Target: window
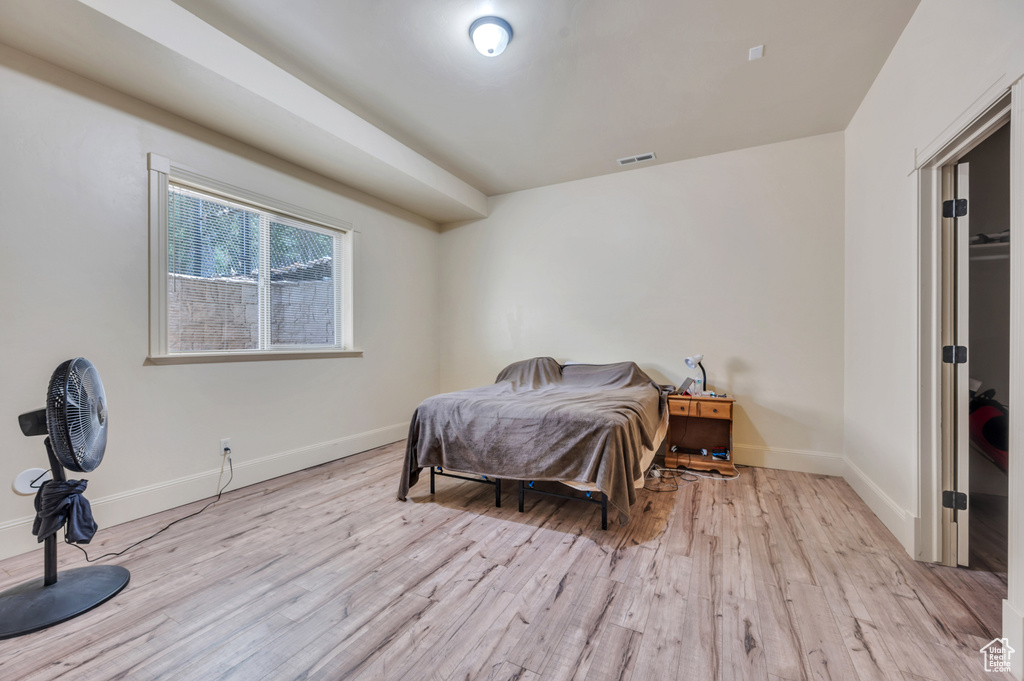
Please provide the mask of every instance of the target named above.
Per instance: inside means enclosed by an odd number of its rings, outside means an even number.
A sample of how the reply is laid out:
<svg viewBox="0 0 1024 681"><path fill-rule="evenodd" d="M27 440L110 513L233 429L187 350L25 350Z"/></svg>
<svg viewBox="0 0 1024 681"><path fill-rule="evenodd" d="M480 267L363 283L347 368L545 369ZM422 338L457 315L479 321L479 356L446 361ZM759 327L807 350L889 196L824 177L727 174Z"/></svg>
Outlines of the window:
<svg viewBox="0 0 1024 681"><path fill-rule="evenodd" d="M151 258L152 311L150 356L153 361L209 361L331 354L352 355L350 298L351 260L351 230L292 207L203 178L150 155L154 254Z"/></svg>

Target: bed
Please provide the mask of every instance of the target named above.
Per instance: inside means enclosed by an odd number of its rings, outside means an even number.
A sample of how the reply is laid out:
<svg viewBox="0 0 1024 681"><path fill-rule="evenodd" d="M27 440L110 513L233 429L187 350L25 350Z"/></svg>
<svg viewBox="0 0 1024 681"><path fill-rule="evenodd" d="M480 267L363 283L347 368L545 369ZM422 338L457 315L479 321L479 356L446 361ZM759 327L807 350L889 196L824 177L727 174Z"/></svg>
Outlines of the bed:
<svg viewBox="0 0 1024 681"><path fill-rule="evenodd" d="M511 364L501 371L493 385L434 396L421 403L412 417L398 495L404 501L423 468L480 476L497 486L502 480L559 482L600 497L616 513L621 524L628 523L638 487L642 487L644 475L667 430L667 406L659 386L632 362L602 365L571 364L563 366L551 358L536 358ZM500 487L496 487L496 500L500 499Z"/></svg>

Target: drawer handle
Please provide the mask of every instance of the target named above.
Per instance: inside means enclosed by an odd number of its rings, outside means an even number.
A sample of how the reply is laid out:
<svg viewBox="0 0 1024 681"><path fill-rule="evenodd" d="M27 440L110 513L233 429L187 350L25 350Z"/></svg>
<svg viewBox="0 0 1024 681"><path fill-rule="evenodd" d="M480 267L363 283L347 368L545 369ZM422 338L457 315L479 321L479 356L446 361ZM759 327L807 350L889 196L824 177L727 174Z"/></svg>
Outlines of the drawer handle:
<svg viewBox="0 0 1024 681"><path fill-rule="evenodd" d="M718 412L717 408L713 408L712 412L716 413Z"/></svg>

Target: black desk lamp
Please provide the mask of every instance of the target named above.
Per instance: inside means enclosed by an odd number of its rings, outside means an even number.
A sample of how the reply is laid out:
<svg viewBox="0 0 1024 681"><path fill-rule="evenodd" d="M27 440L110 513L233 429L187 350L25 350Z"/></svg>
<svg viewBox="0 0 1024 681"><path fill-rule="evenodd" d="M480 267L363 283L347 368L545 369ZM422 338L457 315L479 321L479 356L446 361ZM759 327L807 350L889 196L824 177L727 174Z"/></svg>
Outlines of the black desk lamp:
<svg viewBox="0 0 1024 681"><path fill-rule="evenodd" d="M701 354L685 358L685 363L688 368L693 369L700 368L702 373L702 386L701 390L704 391L708 390L706 379L706 372L702 364L703 355Z"/></svg>

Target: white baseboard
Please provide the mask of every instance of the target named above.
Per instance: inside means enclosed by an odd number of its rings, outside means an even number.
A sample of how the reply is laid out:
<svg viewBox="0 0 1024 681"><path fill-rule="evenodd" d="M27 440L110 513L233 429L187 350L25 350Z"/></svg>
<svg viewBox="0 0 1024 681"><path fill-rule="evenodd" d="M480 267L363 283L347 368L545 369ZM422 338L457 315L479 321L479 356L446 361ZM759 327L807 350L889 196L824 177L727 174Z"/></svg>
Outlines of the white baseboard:
<svg viewBox="0 0 1024 681"><path fill-rule="evenodd" d="M916 516L903 508L890 497L870 478L859 468L848 459L844 459L845 469L842 475L846 481L897 539L911 557L915 555L915 538Z"/></svg>
<svg viewBox="0 0 1024 681"><path fill-rule="evenodd" d="M811 451L733 444L734 463L755 466L843 477L847 482L904 547L910 556L914 556L917 518L894 502L879 486L844 456Z"/></svg>
<svg viewBox="0 0 1024 681"><path fill-rule="evenodd" d="M734 463L738 464L818 474L841 476L844 470L844 458L840 455L804 450L798 450L738 444L733 444Z"/></svg>
<svg viewBox="0 0 1024 681"><path fill-rule="evenodd" d="M234 478L230 489L235 489L338 459L404 439L408 432L408 423L402 423L348 436L334 440L274 454L252 460L234 462ZM213 496L221 483L221 468L214 469L107 496L90 501L96 521L102 529ZM41 546L31 532L34 516L28 516L0 524L0 559L31 551Z"/></svg>

